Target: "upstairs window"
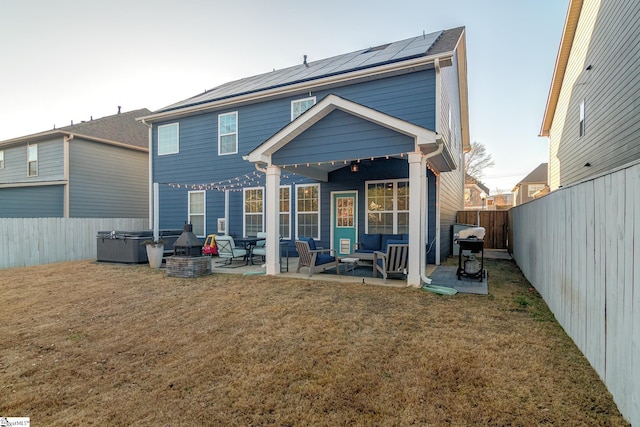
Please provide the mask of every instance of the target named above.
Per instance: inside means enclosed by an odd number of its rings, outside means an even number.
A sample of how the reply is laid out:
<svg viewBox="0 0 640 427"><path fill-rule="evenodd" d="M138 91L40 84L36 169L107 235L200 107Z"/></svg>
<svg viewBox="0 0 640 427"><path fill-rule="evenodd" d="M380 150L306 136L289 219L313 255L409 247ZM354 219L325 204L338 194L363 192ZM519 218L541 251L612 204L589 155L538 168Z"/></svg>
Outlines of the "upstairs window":
<svg viewBox="0 0 640 427"><path fill-rule="evenodd" d="M579 136L581 137L585 135L585 102L584 100L580 103L579 112Z"/></svg>
<svg viewBox="0 0 640 427"><path fill-rule="evenodd" d="M533 197L533 195L537 192L541 190L545 187L545 184L529 184L528 187L528 197Z"/></svg>
<svg viewBox="0 0 640 427"><path fill-rule="evenodd" d="M238 116L237 112L227 113L218 115L218 154L221 155L236 154L238 150Z"/></svg>
<svg viewBox="0 0 640 427"><path fill-rule="evenodd" d="M175 154L179 152L179 123L174 123L172 124L158 126L158 156L162 155Z"/></svg>
<svg viewBox="0 0 640 427"><path fill-rule="evenodd" d="M28 176L38 176L38 145L36 144L30 145L27 146L27 152Z"/></svg>
<svg viewBox="0 0 640 427"><path fill-rule="evenodd" d="M2 150L0 150L0 169L3 169L4 167L4 151Z"/></svg>
<svg viewBox="0 0 640 427"><path fill-rule="evenodd" d="M294 120L310 108L316 103L316 97L311 97L292 101L291 104L291 120Z"/></svg>

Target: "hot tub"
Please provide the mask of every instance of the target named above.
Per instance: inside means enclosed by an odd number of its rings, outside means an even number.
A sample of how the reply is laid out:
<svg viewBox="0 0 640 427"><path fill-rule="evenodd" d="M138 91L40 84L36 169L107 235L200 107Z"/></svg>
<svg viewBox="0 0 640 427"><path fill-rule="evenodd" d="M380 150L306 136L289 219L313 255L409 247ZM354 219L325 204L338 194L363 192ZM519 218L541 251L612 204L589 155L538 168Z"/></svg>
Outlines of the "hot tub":
<svg viewBox="0 0 640 427"><path fill-rule="evenodd" d="M143 263L148 262L145 246L141 244L146 240L153 239L153 230L142 230L140 231L99 231L97 235L97 261L106 262L133 263ZM164 241L165 248L172 250L173 244L182 233L182 230L159 230L159 238Z"/></svg>

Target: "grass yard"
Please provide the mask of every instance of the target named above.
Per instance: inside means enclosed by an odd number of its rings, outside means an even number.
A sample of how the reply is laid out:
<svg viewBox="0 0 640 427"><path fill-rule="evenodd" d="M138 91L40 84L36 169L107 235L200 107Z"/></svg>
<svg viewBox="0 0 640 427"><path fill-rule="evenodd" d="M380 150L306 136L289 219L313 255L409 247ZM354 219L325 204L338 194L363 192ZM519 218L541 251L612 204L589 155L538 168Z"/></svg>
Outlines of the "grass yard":
<svg viewBox="0 0 640 427"><path fill-rule="evenodd" d="M216 275L194 279L168 278L163 270L154 270L142 265L131 266L80 261L25 268L0 270L0 416L29 417L36 426L147 425L407 426L412 425L555 425L627 425L601 381L512 261L484 261L490 274L489 296L467 295L441 296L419 290L260 276Z"/></svg>

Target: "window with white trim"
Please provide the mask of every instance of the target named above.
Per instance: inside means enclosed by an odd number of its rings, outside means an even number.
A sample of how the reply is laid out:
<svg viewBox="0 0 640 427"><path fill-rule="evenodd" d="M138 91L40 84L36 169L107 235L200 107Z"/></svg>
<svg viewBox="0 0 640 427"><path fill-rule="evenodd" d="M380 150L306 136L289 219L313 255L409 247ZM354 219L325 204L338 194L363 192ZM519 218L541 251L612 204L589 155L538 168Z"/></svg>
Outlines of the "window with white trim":
<svg viewBox="0 0 640 427"><path fill-rule="evenodd" d="M316 96L291 101L291 120L294 120L310 108L316 103Z"/></svg>
<svg viewBox="0 0 640 427"><path fill-rule="evenodd" d="M238 113L236 112L218 114L218 154L221 155L236 154L238 151Z"/></svg>
<svg viewBox="0 0 640 427"><path fill-rule="evenodd" d="M38 144L27 144L27 166L28 164L27 172L28 176L38 176Z"/></svg>
<svg viewBox="0 0 640 427"><path fill-rule="evenodd" d="M264 192L262 187L256 188L243 188L244 200L244 211L243 215L244 219L243 231L245 236L256 236L258 232L262 232L264 228L264 203L263 196Z"/></svg>
<svg viewBox="0 0 640 427"><path fill-rule="evenodd" d="M320 239L320 188L319 184L302 184L296 186L296 237L311 237L315 239Z"/></svg>
<svg viewBox="0 0 640 427"><path fill-rule="evenodd" d="M281 186L279 190L280 194L279 202L280 228L280 237L283 239L291 239L291 186Z"/></svg>
<svg viewBox="0 0 640 427"><path fill-rule="evenodd" d="M4 169L4 151L2 150L0 150L0 169Z"/></svg>
<svg viewBox="0 0 640 427"><path fill-rule="evenodd" d="M533 197L533 195L537 192L541 190L545 187L545 184L528 184L528 197Z"/></svg>
<svg viewBox="0 0 640 427"><path fill-rule="evenodd" d="M179 152L179 123L171 123L173 124L162 125L158 126L158 151L157 149L158 156L162 155L175 154Z"/></svg>
<svg viewBox="0 0 640 427"><path fill-rule="evenodd" d="M408 233L409 223L409 181L405 179L400 180L376 181L367 181L366 186L367 214L366 229L366 233L373 233L396 234Z"/></svg>
<svg viewBox="0 0 640 427"><path fill-rule="evenodd" d="M206 237L206 230L205 226L206 222L206 212L205 208L206 204L206 195L205 191L188 191L188 215L189 221L192 225L192 230L195 235L199 237Z"/></svg>
<svg viewBox="0 0 640 427"><path fill-rule="evenodd" d="M579 107L579 135L580 137L584 136L586 131L585 126L585 102L583 99Z"/></svg>

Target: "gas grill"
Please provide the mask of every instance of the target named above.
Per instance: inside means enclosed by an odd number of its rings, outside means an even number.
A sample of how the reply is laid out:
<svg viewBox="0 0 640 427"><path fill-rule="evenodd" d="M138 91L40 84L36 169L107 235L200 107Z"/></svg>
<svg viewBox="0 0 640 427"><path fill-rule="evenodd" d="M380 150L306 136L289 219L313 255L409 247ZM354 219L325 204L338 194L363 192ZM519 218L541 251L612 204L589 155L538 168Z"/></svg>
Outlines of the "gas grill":
<svg viewBox="0 0 640 427"><path fill-rule="evenodd" d="M482 227L473 227L467 229L461 230L453 237L459 246L459 261L457 271L457 277L459 281L462 276L483 281L487 274L484 268L484 243L485 229Z"/></svg>

